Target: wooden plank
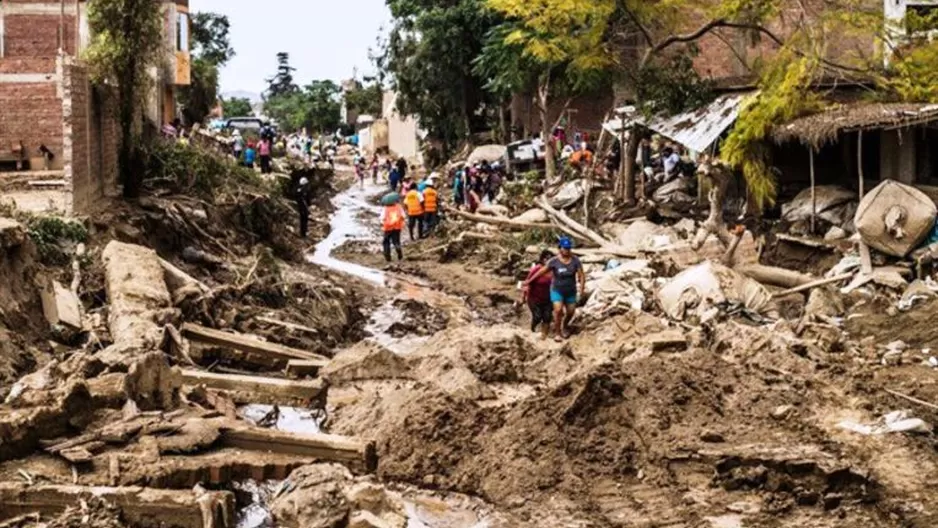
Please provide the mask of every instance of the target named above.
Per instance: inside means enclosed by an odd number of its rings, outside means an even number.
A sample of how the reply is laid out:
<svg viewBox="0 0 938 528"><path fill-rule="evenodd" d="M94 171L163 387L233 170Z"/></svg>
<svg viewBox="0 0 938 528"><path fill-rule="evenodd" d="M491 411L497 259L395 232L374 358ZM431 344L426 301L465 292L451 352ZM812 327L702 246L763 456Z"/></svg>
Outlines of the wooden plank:
<svg viewBox="0 0 938 528"><path fill-rule="evenodd" d="M783 297L795 293L799 293L804 291L808 291L814 288L841 281L849 279L853 277L855 273L847 273L828 278L820 279L816 281L773 294L773 298Z"/></svg>
<svg viewBox="0 0 938 528"><path fill-rule="evenodd" d="M229 348L249 353L259 354L286 361L293 359L329 361L326 357L313 353L295 349L278 344L262 341L256 338L238 334L229 333L207 328L186 322L182 329L183 335L190 340L200 343Z"/></svg>
<svg viewBox="0 0 938 528"><path fill-rule="evenodd" d="M168 526L179 528L203 528L207 526L230 528L235 526L234 495L230 492L210 492L200 493L190 490L161 490L138 487L90 487L70 485L47 485L29 486L23 483L3 482L0 486L0 520L37 512L44 515L54 515L62 512L68 507L78 505L81 499L90 496L97 496L121 508L125 520L130 524L144 528ZM203 501L212 505L203 515Z"/></svg>
<svg viewBox="0 0 938 528"><path fill-rule="evenodd" d="M287 375L300 378L305 377L313 377L318 375L319 370L328 364L327 362L316 360L290 360L287 362L286 371Z"/></svg>
<svg viewBox="0 0 938 528"><path fill-rule="evenodd" d="M294 331L315 335L319 335L320 331L314 328L309 327L290 322L284 321L270 317L260 316L255 319L259 322L267 323L274 326L278 326Z"/></svg>
<svg viewBox="0 0 938 528"><path fill-rule="evenodd" d="M185 369L180 372L184 384L193 385L203 385L207 388L231 392L237 403L250 403L256 400L249 400L238 395L255 393L266 396L265 400L281 400L286 403L292 400L300 400L307 401L317 398L326 388L326 384L321 380L314 380L298 381L267 377L212 373L198 370Z"/></svg>
<svg viewBox="0 0 938 528"><path fill-rule="evenodd" d="M367 472L374 472L377 468L377 453L373 442L364 442L354 438L327 434L300 434L270 429L237 427L222 430L222 442L224 446L247 450L314 457L319 460L343 463L355 469L361 469Z"/></svg>

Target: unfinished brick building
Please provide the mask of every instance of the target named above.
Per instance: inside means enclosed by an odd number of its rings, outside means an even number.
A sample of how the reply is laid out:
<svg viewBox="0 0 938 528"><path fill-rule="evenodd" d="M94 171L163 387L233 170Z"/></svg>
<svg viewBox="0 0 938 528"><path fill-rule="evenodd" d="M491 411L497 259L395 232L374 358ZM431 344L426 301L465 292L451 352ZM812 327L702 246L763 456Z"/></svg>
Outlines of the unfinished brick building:
<svg viewBox="0 0 938 528"><path fill-rule="evenodd" d="M119 139L112 98L91 84L86 68L81 64L80 55L90 41L86 12L88 0L0 0L0 135L0 200L13 201L22 209L59 211L65 214L81 214L90 210L97 199L116 189L118 181L117 154ZM188 0L154 0L165 4L163 11L167 54L165 64L153 69L158 84L145 111L151 121L167 121L176 115L175 88L189 83L189 35ZM51 152L51 159L43 156L43 151Z"/></svg>

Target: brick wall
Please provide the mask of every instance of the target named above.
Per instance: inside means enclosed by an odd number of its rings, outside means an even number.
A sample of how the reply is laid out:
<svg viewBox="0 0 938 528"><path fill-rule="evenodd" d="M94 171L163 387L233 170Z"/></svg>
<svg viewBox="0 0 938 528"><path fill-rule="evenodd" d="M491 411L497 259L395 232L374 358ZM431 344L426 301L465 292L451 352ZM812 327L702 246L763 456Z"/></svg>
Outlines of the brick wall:
<svg viewBox="0 0 938 528"><path fill-rule="evenodd" d="M57 156L62 155L62 101L57 92L56 82L28 83L0 82L0 151L9 151L11 144L22 141L26 148L29 156L37 156L40 144L44 144Z"/></svg>
<svg viewBox="0 0 938 528"><path fill-rule="evenodd" d="M59 47L60 15L32 14L9 14L4 17L4 29L5 57L15 58L56 57ZM67 6L73 13L65 15L63 24L66 52L73 55L76 47L76 19L74 15L74 6Z"/></svg>
<svg viewBox="0 0 938 528"><path fill-rule="evenodd" d="M595 136L600 130L605 116L612 110L614 103L614 97L612 89L604 90L599 90L595 93L573 99L568 107L570 119L568 126L569 136L572 141L572 132L577 130L589 132ZM515 95L512 100L511 110L512 114L512 126L520 132L527 131L528 137L533 133L539 133L541 129L539 110L530 97L522 95ZM563 109L564 100L554 99L550 104L548 121L552 124L556 121Z"/></svg>
<svg viewBox="0 0 938 528"><path fill-rule="evenodd" d="M83 214L93 209L95 202L116 186L118 179L118 153L119 131L112 97L101 93L91 85L86 69L79 65L67 65L63 72L63 131L65 142L66 179L70 193L70 209L73 214Z"/></svg>

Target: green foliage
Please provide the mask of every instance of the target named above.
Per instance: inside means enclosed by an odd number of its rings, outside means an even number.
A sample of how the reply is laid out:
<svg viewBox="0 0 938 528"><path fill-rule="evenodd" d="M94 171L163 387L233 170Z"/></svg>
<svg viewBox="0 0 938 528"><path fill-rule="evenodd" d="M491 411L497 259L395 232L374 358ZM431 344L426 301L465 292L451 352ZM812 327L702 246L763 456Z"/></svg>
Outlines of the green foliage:
<svg viewBox="0 0 938 528"><path fill-rule="evenodd" d="M339 99L341 91L340 87L330 80L314 81L300 90L293 92L269 97L265 104L265 112L279 123L280 127L284 130L298 130L304 127L312 131L322 133L334 131L339 125L341 113L341 106Z"/></svg>
<svg viewBox="0 0 938 528"><path fill-rule="evenodd" d="M938 103L938 58L938 42L928 42L909 50L892 63L891 68L881 80L880 84L887 90L892 98L905 102Z"/></svg>
<svg viewBox="0 0 938 528"><path fill-rule="evenodd" d="M481 53L485 36L500 20L493 12L484 9L484 0L454 0L443 3L433 0L386 0L394 21L388 38L374 58L378 69L390 79L397 96L396 109L406 115L414 115L429 137L441 143L446 154L473 133L486 129L487 110L497 107L496 102L484 88L485 79L474 72L473 63Z"/></svg>
<svg viewBox="0 0 938 528"><path fill-rule="evenodd" d="M290 66L289 59L289 54L285 52L279 52L277 55L277 64L278 62L277 72L274 76L265 80L269 85L267 95L270 98L287 95L297 92L299 88L294 82L293 73L296 69Z"/></svg>
<svg viewBox="0 0 938 528"><path fill-rule="evenodd" d="M641 104L643 112L647 115L653 115L659 113L676 114L709 104L715 97L713 80L702 79L693 67L693 53L679 53L649 64L645 67L636 71L634 79L637 97Z"/></svg>
<svg viewBox="0 0 938 528"><path fill-rule="evenodd" d="M93 38L84 55L94 81L117 86L118 110L121 143L118 158L121 179L125 196L134 197L139 195L143 176L137 168L136 146L141 142L134 126L137 109L144 107L143 103L150 81L148 70L151 66L161 64L163 48L161 3L150 0L96 0L88 4L88 22Z"/></svg>
<svg viewBox="0 0 938 528"><path fill-rule="evenodd" d="M253 115L253 108L250 100L246 98L237 98L233 97L228 99L222 99L223 112L225 117L243 117Z"/></svg>
<svg viewBox="0 0 938 528"><path fill-rule="evenodd" d="M202 58L195 58L191 63L191 83L180 91L180 100L183 116L187 123L202 123L217 104L218 95L219 77L218 67L214 63Z"/></svg>
<svg viewBox="0 0 938 528"><path fill-rule="evenodd" d="M253 171L238 165L230 159L221 157L199 148L174 141L164 141L160 140L148 145L144 153L146 181L154 185L168 185L174 193L192 195L211 201L220 193L227 191L236 186L248 186L256 188L273 190L274 186L268 184Z"/></svg>
<svg viewBox="0 0 938 528"><path fill-rule="evenodd" d="M370 115L376 118L381 117L383 100L383 89L380 83L375 82L364 87L345 93L345 102L349 110L357 112L360 115Z"/></svg>
<svg viewBox="0 0 938 528"><path fill-rule="evenodd" d="M229 35L230 25L227 16L209 12L199 12L192 16L191 23L192 47L193 55L217 66L225 65L235 55L235 50L231 48Z"/></svg>
<svg viewBox="0 0 938 528"><path fill-rule="evenodd" d="M82 223L57 217L33 216L26 221L29 235L37 248L40 260L43 264L51 266L64 266L70 262L70 251L66 248L70 243L74 244L87 242L89 234L87 229Z"/></svg>
<svg viewBox="0 0 938 528"><path fill-rule="evenodd" d="M792 49L785 49L763 76L759 84L760 91L753 100L746 103L733 129L722 145L721 157L727 164L742 171L750 192L760 207L774 204L777 193L775 177L770 170L768 148L764 141L774 125L790 120L809 110L818 109L820 105L818 97L811 94L809 87L818 66L817 60L793 55Z"/></svg>

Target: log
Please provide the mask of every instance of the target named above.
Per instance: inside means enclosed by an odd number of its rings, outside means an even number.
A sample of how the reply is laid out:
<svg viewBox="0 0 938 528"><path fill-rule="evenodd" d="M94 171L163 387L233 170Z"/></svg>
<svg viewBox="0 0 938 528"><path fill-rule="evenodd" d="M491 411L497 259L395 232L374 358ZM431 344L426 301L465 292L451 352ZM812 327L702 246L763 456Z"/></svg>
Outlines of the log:
<svg viewBox="0 0 938 528"><path fill-rule="evenodd" d="M486 216L470 213L453 208L446 208L447 212L468 220L502 226L519 230L534 229L556 230L555 226L551 224L527 222L513 220L509 218L496 217L492 216Z"/></svg>
<svg viewBox="0 0 938 528"><path fill-rule="evenodd" d="M313 353L292 348L277 344L259 340L253 337L214 330L190 323L185 323L182 329L183 335L190 340L200 343L227 348L268 357L284 361L295 359L329 361L326 357Z"/></svg>
<svg viewBox="0 0 938 528"><path fill-rule="evenodd" d="M284 328L293 331L301 332L315 335L319 335L320 331L314 328L276 319L271 317L261 316L256 318L257 321Z"/></svg>
<svg viewBox="0 0 938 528"><path fill-rule="evenodd" d="M846 273L833 277L816 280L810 283L806 284L773 294L773 298L783 297L792 294L810 290L814 288L837 282L849 279L853 277L855 273Z"/></svg>
<svg viewBox="0 0 938 528"><path fill-rule="evenodd" d="M750 264L745 266L737 267L737 271L750 278L764 284L786 288L793 288L809 284L817 280L817 277L788 269L757 264Z"/></svg>
<svg viewBox="0 0 938 528"><path fill-rule="evenodd" d="M837 245L823 241L781 233L776 235L776 239L782 241L820 249L833 250L838 250Z"/></svg>
<svg viewBox="0 0 938 528"><path fill-rule="evenodd" d="M169 288L174 292L184 287L193 286L197 288L204 294L208 294L212 291L207 285L193 277L164 259L159 258L159 262L164 271L165 280Z"/></svg>
<svg viewBox="0 0 938 528"><path fill-rule="evenodd" d="M375 444L348 437L325 434L301 434L269 429L242 427L223 428L221 441L224 446L247 450L313 457L320 460L346 464L355 469L371 473L376 470L378 461Z"/></svg>
<svg viewBox="0 0 938 528"><path fill-rule="evenodd" d="M173 527L178 528L234 528L236 518L234 514L235 499L232 492L225 491L200 493L190 490L162 490L139 487L90 487L70 485L39 485L29 486L23 483L3 482L0 486L0 520L37 512L43 515L57 515L67 508L78 505L80 500L93 496L99 497L121 509L124 520L134 526L145 528Z"/></svg>
<svg viewBox="0 0 938 528"><path fill-rule="evenodd" d="M612 243L607 240L596 232L589 229L570 218L563 212L556 209L549 204L547 200L542 197L537 203L538 206L567 228L576 233L601 246L608 246Z"/></svg>
<svg viewBox="0 0 938 528"><path fill-rule="evenodd" d="M275 378L229 374L219 374L196 370L186 369L181 371L181 377L184 384L193 385L230 392L237 403L256 403L257 399L252 399L250 395L255 394L263 397L265 401L288 403L298 400L307 401L317 398L326 388L326 384L321 380L298 381Z"/></svg>

